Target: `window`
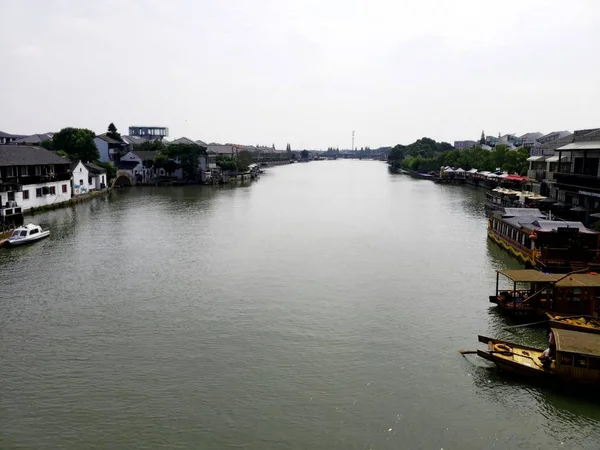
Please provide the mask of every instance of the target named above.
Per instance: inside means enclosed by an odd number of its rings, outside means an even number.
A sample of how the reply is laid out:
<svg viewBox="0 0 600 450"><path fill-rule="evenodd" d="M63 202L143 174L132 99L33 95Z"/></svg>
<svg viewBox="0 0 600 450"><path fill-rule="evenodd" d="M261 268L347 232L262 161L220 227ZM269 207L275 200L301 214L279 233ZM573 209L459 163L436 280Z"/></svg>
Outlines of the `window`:
<svg viewBox="0 0 600 450"><path fill-rule="evenodd" d="M42 188L37 188L36 191L36 197L42 197Z"/></svg>
<svg viewBox="0 0 600 450"><path fill-rule="evenodd" d="M28 200L29 198L29 190L23 190L23 200Z"/></svg>
<svg viewBox="0 0 600 450"><path fill-rule="evenodd" d="M105 182L104 177L104 175L102 175L101 178L101 183L104 183Z"/></svg>
<svg viewBox="0 0 600 450"><path fill-rule="evenodd" d="M42 191L43 195L48 195L50 192L49 187L45 186L43 188L42 186Z"/></svg>
<svg viewBox="0 0 600 450"><path fill-rule="evenodd" d="M79 182L79 183L80 188L83 184L83 179L80 179Z"/></svg>
<svg viewBox="0 0 600 450"><path fill-rule="evenodd" d="M16 176L16 170L15 168L11 166L6 168L6 176L8 177L12 177Z"/></svg>
<svg viewBox="0 0 600 450"><path fill-rule="evenodd" d="M48 165L47 168L47 173L49 174L53 174L54 172L54 166L52 165Z"/></svg>
<svg viewBox="0 0 600 450"><path fill-rule="evenodd" d="M582 288L574 288L569 292L567 292L566 297L567 297L567 301L572 302L580 302L581 300Z"/></svg>
<svg viewBox="0 0 600 450"><path fill-rule="evenodd" d="M55 186L51 186L49 189L50 196L51 195L56 195L56 188Z"/></svg>
<svg viewBox="0 0 600 450"><path fill-rule="evenodd" d="M28 174L28 167L26 166L21 166L20 171L20 175L23 176L27 176Z"/></svg>
<svg viewBox="0 0 600 450"><path fill-rule="evenodd" d="M15 201L15 193L14 191L10 191L7 193L8 201Z"/></svg>
<svg viewBox="0 0 600 450"><path fill-rule="evenodd" d="M34 172L36 176L40 176L41 174L41 167L39 166L34 166Z"/></svg>
<svg viewBox="0 0 600 450"><path fill-rule="evenodd" d="M67 186L68 185L64 184L62 186L62 193L67 193Z"/></svg>
<svg viewBox="0 0 600 450"><path fill-rule="evenodd" d="M88 185L91 185L92 183L92 177L90 177L92 176L88 177Z"/></svg>
<svg viewBox="0 0 600 450"><path fill-rule="evenodd" d="M36 234L40 231L38 229L34 229L32 230L31 230L29 234L31 235Z"/></svg>
<svg viewBox="0 0 600 450"><path fill-rule="evenodd" d="M82 172L82 167L80 167L80 172Z"/></svg>

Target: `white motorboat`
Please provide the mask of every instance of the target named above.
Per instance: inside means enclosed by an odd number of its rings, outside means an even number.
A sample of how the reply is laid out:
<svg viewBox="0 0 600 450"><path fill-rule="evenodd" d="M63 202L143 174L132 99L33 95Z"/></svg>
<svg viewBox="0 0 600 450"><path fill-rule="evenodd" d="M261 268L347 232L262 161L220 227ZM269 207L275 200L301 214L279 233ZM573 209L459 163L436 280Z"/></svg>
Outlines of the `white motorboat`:
<svg viewBox="0 0 600 450"><path fill-rule="evenodd" d="M50 232L49 230L44 230L39 226L30 223L14 230L12 234L8 240L9 245L13 246L26 244L30 243L35 242L49 236Z"/></svg>

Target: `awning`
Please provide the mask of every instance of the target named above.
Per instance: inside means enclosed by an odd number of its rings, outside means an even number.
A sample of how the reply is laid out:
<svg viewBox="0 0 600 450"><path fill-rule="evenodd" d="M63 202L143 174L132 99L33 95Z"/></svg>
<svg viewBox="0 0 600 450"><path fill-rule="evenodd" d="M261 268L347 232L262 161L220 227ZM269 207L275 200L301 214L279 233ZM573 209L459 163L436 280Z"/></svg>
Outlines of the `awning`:
<svg viewBox="0 0 600 450"><path fill-rule="evenodd" d="M589 215L591 216L589 217L600 218L600 212L595 213Z"/></svg>
<svg viewBox="0 0 600 450"><path fill-rule="evenodd" d="M527 177L516 175L509 175L504 178L511 181L526 181L527 179Z"/></svg>
<svg viewBox="0 0 600 450"><path fill-rule="evenodd" d="M546 159L546 162L558 162L559 160L559 156L557 155L550 157ZM563 155L561 159L563 161L568 158L568 155Z"/></svg>
<svg viewBox="0 0 600 450"><path fill-rule="evenodd" d="M575 207L574 207L570 209L571 211L578 212L583 212L587 211L587 209L579 206Z"/></svg>
<svg viewBox="0 0 600 450"><path fill-rule="evenodd" d="M543 161L545 160L545 156L532 156L528 158L527 157L527 161Z"/></svg>

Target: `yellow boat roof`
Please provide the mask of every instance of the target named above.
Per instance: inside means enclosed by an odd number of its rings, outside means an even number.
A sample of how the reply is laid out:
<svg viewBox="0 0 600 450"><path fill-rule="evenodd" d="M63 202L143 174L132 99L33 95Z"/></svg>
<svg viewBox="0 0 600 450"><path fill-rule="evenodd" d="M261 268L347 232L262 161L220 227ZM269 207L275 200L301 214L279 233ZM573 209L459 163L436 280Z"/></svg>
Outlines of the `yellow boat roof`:
<svg viewBox="0 0 600 450"><path fill-rule="evenodd" d="M505 276L511 280L515 282L554 282L564 276L560 274L548 274L532 269L506 269L504 270L497 270L497 272Z"/></svg>
<svg viewBox="0 0 600 450"><path fill-rule="evenodd" d="M600 275L591 273L584 273L568 275L564 274L551 274L545 273L532 269L508 269L504 270L497 270L497 272L505 276L515 282L555 283L556 287L600 287Z"/></svg>
<svg viewBox="0 0 600 450"><path fill-rule="evenodd" d="M590 333L566 329L562 329L552 328L555 337L557 350L562 352L575 353L592 356L600 356L600 334Z"/></svg>

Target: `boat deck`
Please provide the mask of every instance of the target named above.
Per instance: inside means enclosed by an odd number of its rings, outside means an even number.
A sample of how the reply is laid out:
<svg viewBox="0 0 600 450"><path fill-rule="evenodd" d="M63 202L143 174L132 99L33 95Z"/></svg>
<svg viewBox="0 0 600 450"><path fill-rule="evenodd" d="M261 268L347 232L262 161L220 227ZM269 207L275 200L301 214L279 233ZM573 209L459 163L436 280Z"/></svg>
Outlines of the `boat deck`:
<svg viewBox="0 0 600 450"><path fill-rule="evenodd" d="M531 375L543 375L553 371L555 365L553 362L549 367L544 367L539 358L543 352L542 350L529 347L510 344L511 351L499 351L496 344L507 344L503 341L497 340L480 336L480 342L488 343L488 350L477 350L478 356L493 362L505 369L517 372L527 372Z"/></svg>

